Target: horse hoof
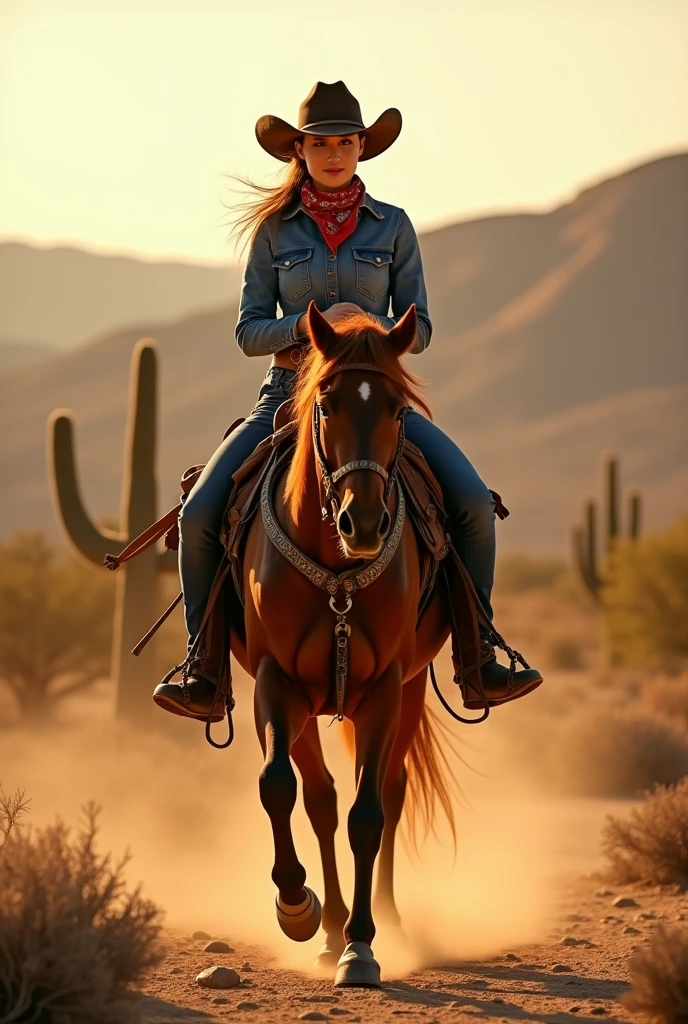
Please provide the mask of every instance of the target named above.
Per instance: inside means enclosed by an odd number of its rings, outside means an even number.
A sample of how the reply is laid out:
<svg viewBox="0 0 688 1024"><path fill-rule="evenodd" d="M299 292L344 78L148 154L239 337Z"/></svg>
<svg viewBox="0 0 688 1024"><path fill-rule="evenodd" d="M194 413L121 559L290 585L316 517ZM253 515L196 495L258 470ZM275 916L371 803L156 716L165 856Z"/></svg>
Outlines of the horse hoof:
<svg viewBox="0 0 688 1024"><path fill-rule="evenodd" d="M370 946L362 942L351 942L346 947L339 961L335 978L335 987L354 987L377 988L381 987L380 967L374 957Z"/></svg>
<svg viewBox="0 0 688 1024"><path fill-rule="evenodd" d="M322 908L317 896L310 888L304 887L307 896L303 903L297 906L291 906L282 902L278 896L276 900L277 919L280 927L285 934L294 941L301 942L311 939L317 932L321 924Z"/></svg>

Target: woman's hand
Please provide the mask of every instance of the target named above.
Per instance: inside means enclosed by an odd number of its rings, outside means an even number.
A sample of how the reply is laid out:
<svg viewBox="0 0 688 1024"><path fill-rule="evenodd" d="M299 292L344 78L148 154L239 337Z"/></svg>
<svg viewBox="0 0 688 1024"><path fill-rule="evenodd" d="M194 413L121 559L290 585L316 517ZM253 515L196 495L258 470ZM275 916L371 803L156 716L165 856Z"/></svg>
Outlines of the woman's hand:
<svg viewBox="0 0 688 1024"><path fill-rule="evenodd" d="M342 319L351 314L363 312L360 306L349 302L343 302L334 304L321 313L329 323L334 323ZM299 334L303 334L307 333L308 323L307 313L303 313L300 317L297 323L297 330Z"/></svg>

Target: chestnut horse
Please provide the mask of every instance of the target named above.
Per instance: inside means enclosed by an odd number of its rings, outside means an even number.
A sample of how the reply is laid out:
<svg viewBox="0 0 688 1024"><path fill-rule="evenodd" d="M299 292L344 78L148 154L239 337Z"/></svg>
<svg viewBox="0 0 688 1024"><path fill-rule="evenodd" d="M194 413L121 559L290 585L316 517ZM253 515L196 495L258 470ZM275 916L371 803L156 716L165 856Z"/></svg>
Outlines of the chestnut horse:
<svg viewBox="0 0 688 1024"><path fill-rule="evenodd" d="M298 941L311 938L322 923L328 938L318 961L336 967L336 985L379 986L380 970L371 949L375 931L371 902L374 864L380 852L375 912L398 924L393 889L394 842L407 788L407 764L416 769L415 784L409 787L418 811L431 821L436 800L452 818L443 767L447 767L425 704L426 670L449 636L450 626L441 596L435 594L417 622L421 595L420 561L414 529L404 512L404 497L393 478L403 442L403 419L410 402L430 415L416 380L399 360L413 342L416 331L415 306L388 332L363 312L331 325L311 302L308 312L311 347L300 369L292 402L299 432L291 464L275 472L248 533L243 568L246 640L232 634L231 649L244 669L255 678L255 719L265 759L258 790L273 830L277 918L285 934ZM322 715L350 719L355 742L356 795L348 817L348 835L356 866L353 900L350 913L340 892L333 841L337 825L336 792L322 754L316 718ZM320 844L325 887L323 907L306 883L306 871L296 855L290 821L298 790L292 759L302 776L305 808ZM370 585L324 589L321 580L345 577Z"/></svg>

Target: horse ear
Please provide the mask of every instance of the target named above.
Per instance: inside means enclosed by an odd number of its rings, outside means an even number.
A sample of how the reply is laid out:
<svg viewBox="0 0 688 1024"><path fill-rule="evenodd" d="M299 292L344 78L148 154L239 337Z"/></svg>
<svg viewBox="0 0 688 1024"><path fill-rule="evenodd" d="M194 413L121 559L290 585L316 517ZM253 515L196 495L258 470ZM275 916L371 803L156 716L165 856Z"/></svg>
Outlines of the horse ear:
<svg viewBox="0 0 688 1024"><path fill-rule="evenodd" d="M311 339L316 348L325 356L328 351L337 338L337 335L329 321L326 319L318 309L313 299L309 304L307 312L308 328Z"/></svg>
<svg viewBox="0 0 688 1024"><path fill-rule="evenodd" d="M394 327L390 331L388 335L389 341L396 353L399 357L409 350L415 341L417 330L417 322L416 305L412 304Z"/></svg>

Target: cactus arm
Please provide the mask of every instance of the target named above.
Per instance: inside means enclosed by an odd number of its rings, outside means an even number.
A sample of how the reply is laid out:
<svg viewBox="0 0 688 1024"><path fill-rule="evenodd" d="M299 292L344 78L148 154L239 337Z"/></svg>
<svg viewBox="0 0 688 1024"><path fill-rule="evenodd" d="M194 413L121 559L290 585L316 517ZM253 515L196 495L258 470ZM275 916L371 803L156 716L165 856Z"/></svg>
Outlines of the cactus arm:
<svg viewBox="0 0 688 1024"><path fill-rule="evenodd" d="M616 458L611 457L607 459L605 467L606 483L607 520L606 553L610 554L615 540L619 533L618 483L618 464Z"/></svg>
<svg viewBox="0 0 688 1024"><path fill-rule="evenodd" d="M641 529L641 498L640 494L634 492L630 497L630 512L629 535L632 540L636 540L639 537Z"/></svg>
<svg viewBox="0 0 688 1024"><path fill-rule="evenodd" d="M75 464L72 415L68 410L57 409L50 415L48 422L48 449L49 477L56 516L73 548L84 558L101 566L106 553L120 554L126 543L119 534L96 527L86 511L81 496Z"/></svg>
<svg viewBox="0 0 688 1024"><path fill-rule="evenodd" d="M598 574L596 562L597 554L595 510L595 503L591 501L585 503L583 509L583 526L575 526L573 530L573 559L583 585L593 598L598 599L601 587L601 581Z"/></svg>

